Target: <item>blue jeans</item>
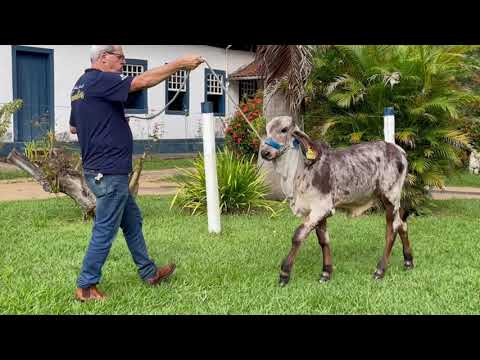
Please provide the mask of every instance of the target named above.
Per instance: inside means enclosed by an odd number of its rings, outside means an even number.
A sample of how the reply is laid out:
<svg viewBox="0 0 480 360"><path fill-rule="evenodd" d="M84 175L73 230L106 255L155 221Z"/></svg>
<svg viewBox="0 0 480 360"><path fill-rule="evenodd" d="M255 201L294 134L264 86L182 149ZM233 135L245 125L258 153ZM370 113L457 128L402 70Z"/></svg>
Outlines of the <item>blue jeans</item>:
<svg viewBox="0 0 480 360"><path fill-rule="evenodd" d="M83 261L83 265L77 281L78 288L86 288L99 283L102 269L119 228L121 227L134 262L137 266L140 277L145 280L154 276L157 269L156 265L148 256L147 250L142 231L142 215L128 188L128 175L105 175L99 181L95 180L96 173L85 169L85 177L87 185L96 197L96 213L91 238L88 249Z"/></svg>

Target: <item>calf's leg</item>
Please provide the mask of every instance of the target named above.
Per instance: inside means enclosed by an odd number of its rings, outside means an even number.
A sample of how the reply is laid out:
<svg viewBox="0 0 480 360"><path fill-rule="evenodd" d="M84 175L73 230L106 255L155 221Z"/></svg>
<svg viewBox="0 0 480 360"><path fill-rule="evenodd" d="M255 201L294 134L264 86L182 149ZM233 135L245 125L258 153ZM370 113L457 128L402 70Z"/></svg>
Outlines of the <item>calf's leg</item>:
<svg viewBox="0 0 480 360"><path fill-rule="evenodd" d="M394 207L389 201L384 201L386 212L386 237L385 235L386 242L383 255L378 264L377 263L377 268L373 275L374 279L382 279L386 271L393 246L396 234L394 230L393 224L395 216L398 216L398 213L394 214Z"/></svg>
<svg viewBox="0 0 480 360"><path fill-rule="evenodd" d="M288 283L290 279L290 275L293 267L294 261L303 242L308 236L313 229L313 226L304 223L297 228L292 239L292 246L290 251L286 258L282 261L279 282L279 286L284 286Z"/></svg>
<svg viewBox="0 0 480 360"><path fill-rule="evenodd" d="M321 220L315 229L319 244L322 250L323 260L323 266L322 273L320 278L320 282L326 282L330 280L333 271L331 251L329 243L329 236L327 228L327 218Z"/></svg>
<svg viewBox="0 0 480 360"><path fill-rule="evenodd" d="M401 208L400 211L400 216L403 224L399 227L398 232L402 242L403 248L404 262L404 266L406 270L412 269L414 267L412 251L410 243L408 236L407 215Z"/></svg>

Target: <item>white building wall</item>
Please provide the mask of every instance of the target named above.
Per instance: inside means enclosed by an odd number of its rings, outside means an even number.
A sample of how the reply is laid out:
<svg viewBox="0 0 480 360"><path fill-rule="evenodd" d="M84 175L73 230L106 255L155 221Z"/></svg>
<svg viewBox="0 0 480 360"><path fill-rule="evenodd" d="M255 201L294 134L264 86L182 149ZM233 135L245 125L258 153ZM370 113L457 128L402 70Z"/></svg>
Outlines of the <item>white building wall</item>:
<svg viewBox="0 0 480 360"><path fill-rule="evenodd" d="M77 140L75 135L68 135L70 110L70 95L71 89L76 81L90 65L89 56L90 45L25 45L35 47L54 49L54 83L55 131L57 135L66 135L72 140ZM204 45L124 45L123 50L127 58L147 60L149 69L162 65L184 55L195 54L205 57L212 68L225 71L228 63L227 74L253 61L254 54L246 51L228 50L228 61L225 49L212 47ZM164 114L153 120L145 120L131 119L130 124L135 140L149 139L156 123L163 123L164 133L163 139L177 139L192 138L200 136L201 104L204 100L204 76L206 65L202 65L190 74L190 111L189 116ZM0 103L4 103L12 100L13 93L12 78L12 51L10 45L0 45ZM150 113L156 112L165 106L165 82L148 90L148 107ZM238 99L238 83L228 90L234 99ZM227 96L227 117L235 111ZM4 141L13 142L13 132L10 128L9 135ZM218 131L222 128L219 120Z"/></svg>
<svg viewBox="0 0 480 360"><path fill-rule="evenodd" d="M0 106L12 100L13 95L12 74L12 53L11 46L0 45ZM12 125L11 125L4 137L0 139L0 141L7 142L13 142L13 134Z"/></svg>

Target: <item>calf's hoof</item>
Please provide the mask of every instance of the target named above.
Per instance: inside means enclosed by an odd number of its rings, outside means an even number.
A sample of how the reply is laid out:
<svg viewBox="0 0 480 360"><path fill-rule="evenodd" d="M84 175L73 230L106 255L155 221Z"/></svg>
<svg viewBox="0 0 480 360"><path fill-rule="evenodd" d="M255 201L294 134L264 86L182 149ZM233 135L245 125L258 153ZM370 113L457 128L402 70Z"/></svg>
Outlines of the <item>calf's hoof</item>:
<svg viewBox="0 0 480 360"><path fill-rule="evenodd" d="M280 274L279 281L279 286L282 287L286 286L288 283L290 279L290 276L288 275Z"/></svg>
<svg viewBox="0 0 480 360"><path fill-rule="evenodd" d="M410 270L414 268L414 264L413 261L409 260L408 260L404 262L404 269L406 270Z"/></svg>
<svg viewBox="0 0 480 360"><path fill-rule="evenodd" d="M319 280L320 283L325 283L331 280L331 274L327 272L323 272L321 275L321 276Z"/></svg>
<svg viewBox="0 0 480 360"><path fill-rule="evenodd" d="M373 279L376 280L380 280L384 278L385 272L381 270L378 270L378 269L374 272L373 277Z"/></svg>

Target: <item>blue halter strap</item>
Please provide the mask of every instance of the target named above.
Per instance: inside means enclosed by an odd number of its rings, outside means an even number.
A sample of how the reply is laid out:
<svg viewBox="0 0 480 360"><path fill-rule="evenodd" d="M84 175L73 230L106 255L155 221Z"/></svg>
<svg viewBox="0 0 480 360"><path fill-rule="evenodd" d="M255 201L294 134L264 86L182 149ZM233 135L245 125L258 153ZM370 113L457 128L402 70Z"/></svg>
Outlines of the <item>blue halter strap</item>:
<svg viewBox="0 0 480 360"><path fill-rule="evenodd" d="M268 138L263 142L268 145L276 149L277 150L281 151L286 145L278 143L272 138ZM299 144L299 142L296 138L295 140L294 138L293 143L294 148L298 148Z"/></svg>
<svg viewBox="0 0 480 360"><path fill-rule="evenodd" d="M267 138L265 141L265 145L266 144L276 149L276 150L280 150L284 145L280 144L271 138Z"/></svg>

